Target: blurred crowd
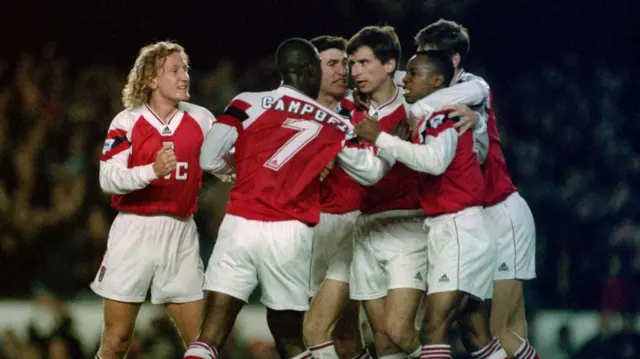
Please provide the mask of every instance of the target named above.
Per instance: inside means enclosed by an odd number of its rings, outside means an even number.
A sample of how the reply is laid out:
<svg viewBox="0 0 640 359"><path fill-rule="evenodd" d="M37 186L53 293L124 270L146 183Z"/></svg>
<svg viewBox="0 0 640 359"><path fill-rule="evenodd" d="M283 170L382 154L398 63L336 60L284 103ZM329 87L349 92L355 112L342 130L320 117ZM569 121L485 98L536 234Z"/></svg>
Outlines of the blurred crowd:
<svg viewBox="0 0 640 359"><path fill-rule="evenodd" d="M568 51L557 62L506 74L498 67L475 59L476 67L468 69L486 78L492 86L507 162L521 193L531 206L537 225L538 279L527 288L527 301L533 311L538 308L597 309L603 312L602 328L607 331L609 313L624 313L629 323L640 305L640 233L637 203L640 199L640 134L640 111L633 97L640 89L640 81L632 73L631 63L609 66L596 56L587 61ZM98 160L108 124L121 109L120 95L128 69L103 66L74 66L58 49L55 43L49 43L40 50L18 56L14 62L0 60L0 160L3 170L0 178L0 297L33 298L37 288L46 288L60 298L96 298L87 288L100 265L110 224L115 214L98 185ZM278 84L271 58L255 62L249 69L235 68L233 61L220 61L210 69L193 71L191 85L192 101L218 114L232 97L240 91L267 89ZM200 209L196 217L200 230L203 256L207 258L212 249L227 197L228 186L207 175L200 199ZM74 339L62 323L45 346L35 347L54 353L58 350L60 338L68 344L66 350L74 353ZM3 338L1 358L15 358L10 353L14 339L8 331ZM38 330L35 326L30 331L33 342L39 342ZM50 357L81 358L73 354L59 356ZM18 358L38 358L37 352L32 355Z"/></svg>

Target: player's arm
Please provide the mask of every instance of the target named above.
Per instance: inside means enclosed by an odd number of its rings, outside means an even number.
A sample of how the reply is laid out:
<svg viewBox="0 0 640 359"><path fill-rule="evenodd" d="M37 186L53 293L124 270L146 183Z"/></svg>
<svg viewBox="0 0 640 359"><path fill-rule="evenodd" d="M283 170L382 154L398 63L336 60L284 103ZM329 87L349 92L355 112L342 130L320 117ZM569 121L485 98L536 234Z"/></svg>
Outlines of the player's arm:
<svg viewBox="0 0 640 359"><path fill-rule="evenodd" d="M378 151L377 156L373 148L368 147L345 146L338 155L338 159L339 163L348 175L364 186L371 186L379 182L395 163L395 159L384 151Z"/></svg>
<svg viewBox="0 0 640 359"><path fill-rule="evenodd" d="M415 144L408 142L384 132L380 133L376 140L375 145L381 149L389 153L392 157L401 162L413 170L434 175L442 175L451 163L455 155L457 146L458 136L457 132L453 127L449 127L435 136L426 136L424 144Z"/></svg>
<svg viewBox="0 0 640 359"><path fill-rule="evenodd" d="M245 108L246 103L238 99L234 99L227 107L223 115L217 118L206 137L201 150L200 159L200 165L203 170L214 175L223 180L225 180L235 174L234 147L235 143L242 132L244 131L242 122L248 118Z"/></svg>
<svg viewBox="0 0 640 359"><path fill-rule="evenodd" d="M129 168L128 163L131 152L131 143L127 135L131 120L121 114L114 119L108 131L106 139L100 159L99 174L99 181L101 189L106 193L111 194L125 194L146 187L149 183L157 178L156 174L153 168L153 163L145 165Z"/></svg>
<svg viewBox="0 0 640 359"><path fill-rule="evenodd" d="M488 153L489 147L489 139L487 129L487 121L485 120L486 116L483 117L482 113L476 111L476 113L481 119L478 123L473 130L474 142L474 149L477 154L479 162L482 165L485 161Z"/></svg>
<svg viewBox="0 0 640 359"><path fill-rule="evenodd" d="M432 113L439 110L448 105L461 104L465 104L469 106L476 106L485 102L489 97L489 87L483 80L477 79L473 79L468 81L459 83L437 91L411 105L410 113L416 118L422 118L427 117Z"/></svg>

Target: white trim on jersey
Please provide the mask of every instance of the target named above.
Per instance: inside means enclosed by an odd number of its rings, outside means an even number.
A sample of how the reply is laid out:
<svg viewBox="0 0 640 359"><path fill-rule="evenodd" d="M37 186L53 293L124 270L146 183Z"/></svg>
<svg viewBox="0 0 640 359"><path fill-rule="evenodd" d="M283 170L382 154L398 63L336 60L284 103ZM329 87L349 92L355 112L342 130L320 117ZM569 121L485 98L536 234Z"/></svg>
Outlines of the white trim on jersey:
<svg viewBox="0 0 640 359"><path fill-rule="evenodd" d="M341 166L349 176L362 185L366 186L370 186L374 185L381 180L384 176L391 168L396 161L392 158L385 156L384 151L379 151L377 157L372 147L362 148L348 147L344 147L338 155L338 159Z"/></svg>

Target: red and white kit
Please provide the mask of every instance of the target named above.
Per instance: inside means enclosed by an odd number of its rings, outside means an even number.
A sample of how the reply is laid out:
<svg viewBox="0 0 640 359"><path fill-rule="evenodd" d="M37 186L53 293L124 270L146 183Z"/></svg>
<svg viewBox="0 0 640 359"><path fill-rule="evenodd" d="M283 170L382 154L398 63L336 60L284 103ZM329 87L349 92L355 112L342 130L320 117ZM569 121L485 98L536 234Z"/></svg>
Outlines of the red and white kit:
<svg viewBox="0 0 640 359"><path fill-rule="evenodd" d="M106 298L126 302L144 302L150 287L152 303L180 303L202 299L203 266L199 251L198 232L192 217L197 208L197 198L202 182L202 171L199 165L200 150L205 137L215 119L209 111L199 106L181 102L178 109L166 125L146 106L124 110L113 119L109 128L100 160L100 185L104 192L112 194L112 206L119 211L110 229L107 250L100 269L90 288L98 294ZM171 146L175 152L177 160L176 171L162 178L157 178L153 170L153 164L158 151L164 146Z"/></svg>
<svg viewBox="0 0 640 359"><path fill-rule="evenodd" d="M418 174L403 164L397 162L387 173L361 173L352 165L367 160L360 149L345 148L339 157L339 163L355 178L362 184L367 185L360 209L362 213L358 220L353 243L354 247L350 281L350 297L355 300L371 300L387 296L388 289L401 288L414 288L425 291L426 286L427 256L425 235L422 226L424 216L421 210L418 195ZM404 100L402 89L398 87L395 95L389 102L376 107L372 103L368 110L369 115L377 119L383 131L391 131L397 122L406 120L409 106ZM355 110L352 114L352 120L355 125L365 119L366 112ZM368 144L372 151L376 151L372 144Z"/></svg>
<svg viewBox="0 0 640 359"><path fill-rule="evenodd" d="M376 146L407 166L419 172L419 196L422 208L427 217L425 221L428 243L428 294L459 290L484 300L491 288L495 248L485 229L482 213L482 205L484 190L484 183L481 169L474 146L474 133L467 132L459 137L457 131L452 127L457 119L449 116L450 111L439 111L420 121L411 143L382 132L376 142Z"/></svg>
<svg viewBox="0 0 640 359"><path fill-rule="evenodd" d="M246 301L257 285L261 285L263 305L276 310L308 310L309 282L313 229L320 219L320 173L338 154L349 139L353 137L351 124L343 120L340 116L293 88L282 86L274 91L240 94L232 100L207 137L202 151L201 166L206 170L215 174L228 174L233 166L228 154L234 146L236 182L230 193L230 200L205 277L205 290L221 292Z"/></svg>
<svg viewBox="0 0 640 359"><path fill-rule="evenodd" d="M438 91L414 104L411 109L412 113L423 116L446 105L454 103L465 103L484 116L486 126L481 122L474 132L486 131L488 135L486 144L476 142L476 147L480 150L483 163L483 172L485 180L485 192L483 202L486 225L490 235L497 243L497 256L495 268L495 279L532 279L536 277L535 266L535 225L533 216L525 200L519 195L508 171L502 150L495 114L492 105L492 96L489 87L482 78L467 72L462 72L450 87Z"/></svg>

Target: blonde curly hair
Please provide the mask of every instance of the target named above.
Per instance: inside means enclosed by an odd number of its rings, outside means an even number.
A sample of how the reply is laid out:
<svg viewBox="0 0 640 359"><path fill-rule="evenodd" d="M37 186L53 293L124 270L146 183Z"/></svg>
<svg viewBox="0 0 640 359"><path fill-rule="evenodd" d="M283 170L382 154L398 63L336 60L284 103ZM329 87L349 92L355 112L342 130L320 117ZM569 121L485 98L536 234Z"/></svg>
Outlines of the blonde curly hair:
<svg viewBox="0 0 640 359"><path fill-rule="evenodd" d="M151 89L147 86L158 74L165 62L167 57L175 53L181 53L188 64L188 57L182 46L176 43L168 41L162 41L143 47L140 51L136 60L128 75L127 82L122 92L122 102L126 108L132 108L141 106L145 104L150 100L151 94Z"/></svg>

